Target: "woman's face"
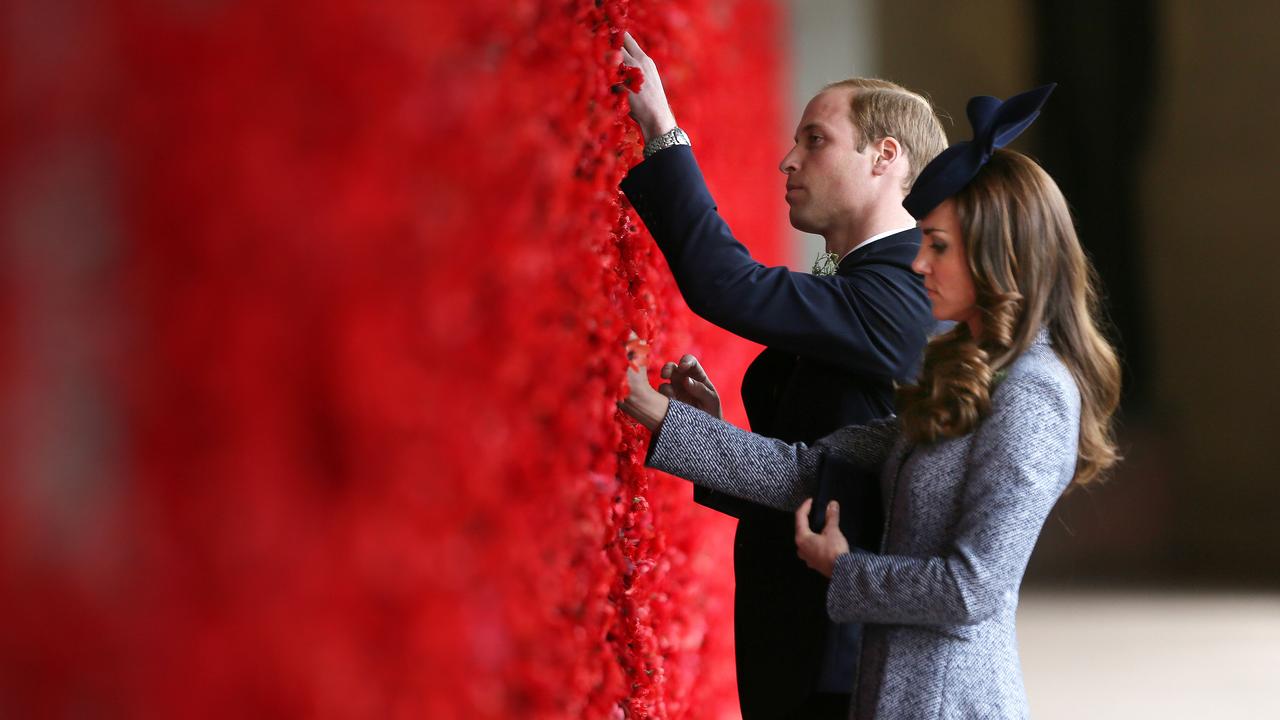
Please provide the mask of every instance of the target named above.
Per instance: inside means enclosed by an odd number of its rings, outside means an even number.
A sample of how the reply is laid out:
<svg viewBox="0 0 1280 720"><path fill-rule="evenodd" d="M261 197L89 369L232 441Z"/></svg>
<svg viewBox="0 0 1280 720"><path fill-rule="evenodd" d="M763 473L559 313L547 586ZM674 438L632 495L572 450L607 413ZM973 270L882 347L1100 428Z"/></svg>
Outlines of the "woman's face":
<svg viewBox="0 0 1280 720"><path fill-rule="evenodd" d="M949 198L918 222L923 234L922 243L911 269L923 276L935 319L968 323L975 338L980 336L980 314L976 305L976 292L967 259L967 250L953 200Z"/></svg>

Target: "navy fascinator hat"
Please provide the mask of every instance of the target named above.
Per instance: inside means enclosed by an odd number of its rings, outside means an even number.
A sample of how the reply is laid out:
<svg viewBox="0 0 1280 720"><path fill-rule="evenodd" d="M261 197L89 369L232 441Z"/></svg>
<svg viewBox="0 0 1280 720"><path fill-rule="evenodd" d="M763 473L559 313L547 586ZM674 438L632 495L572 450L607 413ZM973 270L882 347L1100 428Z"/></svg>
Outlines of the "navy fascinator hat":
<svg viewBox="0 0 1280 720"><path fill-rule="evenodd" d="M1038 117L1041 108L1056 86L1052 83L1011 97L1004 101L990 96L974 96L967 104L966 112L973 131L973 140L956 143L947 148L923 169L902 205L915 219L920 220L941 203L964 188L978 173L996 150L1010 143Z"/></svg>

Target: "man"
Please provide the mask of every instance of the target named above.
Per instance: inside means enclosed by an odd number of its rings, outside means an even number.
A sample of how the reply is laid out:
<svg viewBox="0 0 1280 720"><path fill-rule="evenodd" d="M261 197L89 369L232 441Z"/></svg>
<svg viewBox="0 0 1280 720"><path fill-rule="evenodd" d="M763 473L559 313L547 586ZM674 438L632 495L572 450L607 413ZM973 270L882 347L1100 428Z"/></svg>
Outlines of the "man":
<svg viewBox="0 0 1280 720"><path fill-rule="evenodd" d="M645 160L630 171L621 187L660 247L691 310L713 323L768 348L748 368L741 390L752 431L789 441L810 443L840 427L892 414L894 381L915 375L932 317L922 282L910 269L922 237L901 203L919 171L946 146L946 136L928 100L889 82L857 78L830 85L810 101L798 125L794 146L781 161L792 226L825 237L828 274L797 273L756 263L718 215L684 133L676 125L655 66L629 34L624 37L623 62L643 72L640 92L629 93L632 115L646 140ZM697 491L696 501L740 519L735 544L735 637L739 695L743 719L846 717L855 674L860 626L831 624L826 613L826 580L796 557L793 516L712 492ZM678 366L663 367L664 393L716 413L719 398L694 357L684 356ZM860 506L875 511L845 534L876 550L881 531L873 479L862 484L863 497L841 503L842 518ZM850 492L851 470L829 457L823 476L839 479L834 494Z"/></svg>

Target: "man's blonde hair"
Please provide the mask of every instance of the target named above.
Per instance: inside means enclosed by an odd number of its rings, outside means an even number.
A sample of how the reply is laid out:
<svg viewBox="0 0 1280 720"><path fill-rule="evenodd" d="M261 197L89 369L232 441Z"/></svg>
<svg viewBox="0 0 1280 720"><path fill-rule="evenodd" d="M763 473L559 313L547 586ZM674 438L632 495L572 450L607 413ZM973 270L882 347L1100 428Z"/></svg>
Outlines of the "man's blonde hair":
<svg viewBox="0 0 1280 720"><path fill-rule="evenodd" d="M907 151L909 171L903 191L909 191L922 169L947 147L947 137L936 113L928 99L893 82L870 78L850 78L824 86L823 91L846 88L853 90L851 101L851 120L859 135L857 149L863 152L868 142L894 137Z"/></svg>

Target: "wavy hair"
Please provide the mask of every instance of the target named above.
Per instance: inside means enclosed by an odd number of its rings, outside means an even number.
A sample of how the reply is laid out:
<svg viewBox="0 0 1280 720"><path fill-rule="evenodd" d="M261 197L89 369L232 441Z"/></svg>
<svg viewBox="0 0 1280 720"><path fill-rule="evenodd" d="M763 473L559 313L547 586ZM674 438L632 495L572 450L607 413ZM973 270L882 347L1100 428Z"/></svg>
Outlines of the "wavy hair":
<svg viewBox="0 0 1280 720"><path fill-rule="evenodd" d="M1100 330L1100 314L1096 275L1078 240L1065 198L1051 177L1031 159L1015 151L1000 149L963 190L953 195L982 321L981 337L974 338L964 322L928 344L919 384L898 388L898 408L906 435L919 443L971 433L989 413L994 379L1031 345L1040 328L1048 327L1053 349L1069 369L1081 394L1079 453L1072 487L1097 482L1118 460L1112 418L1119 402L1121 374L1116 352Z"/></svg>

